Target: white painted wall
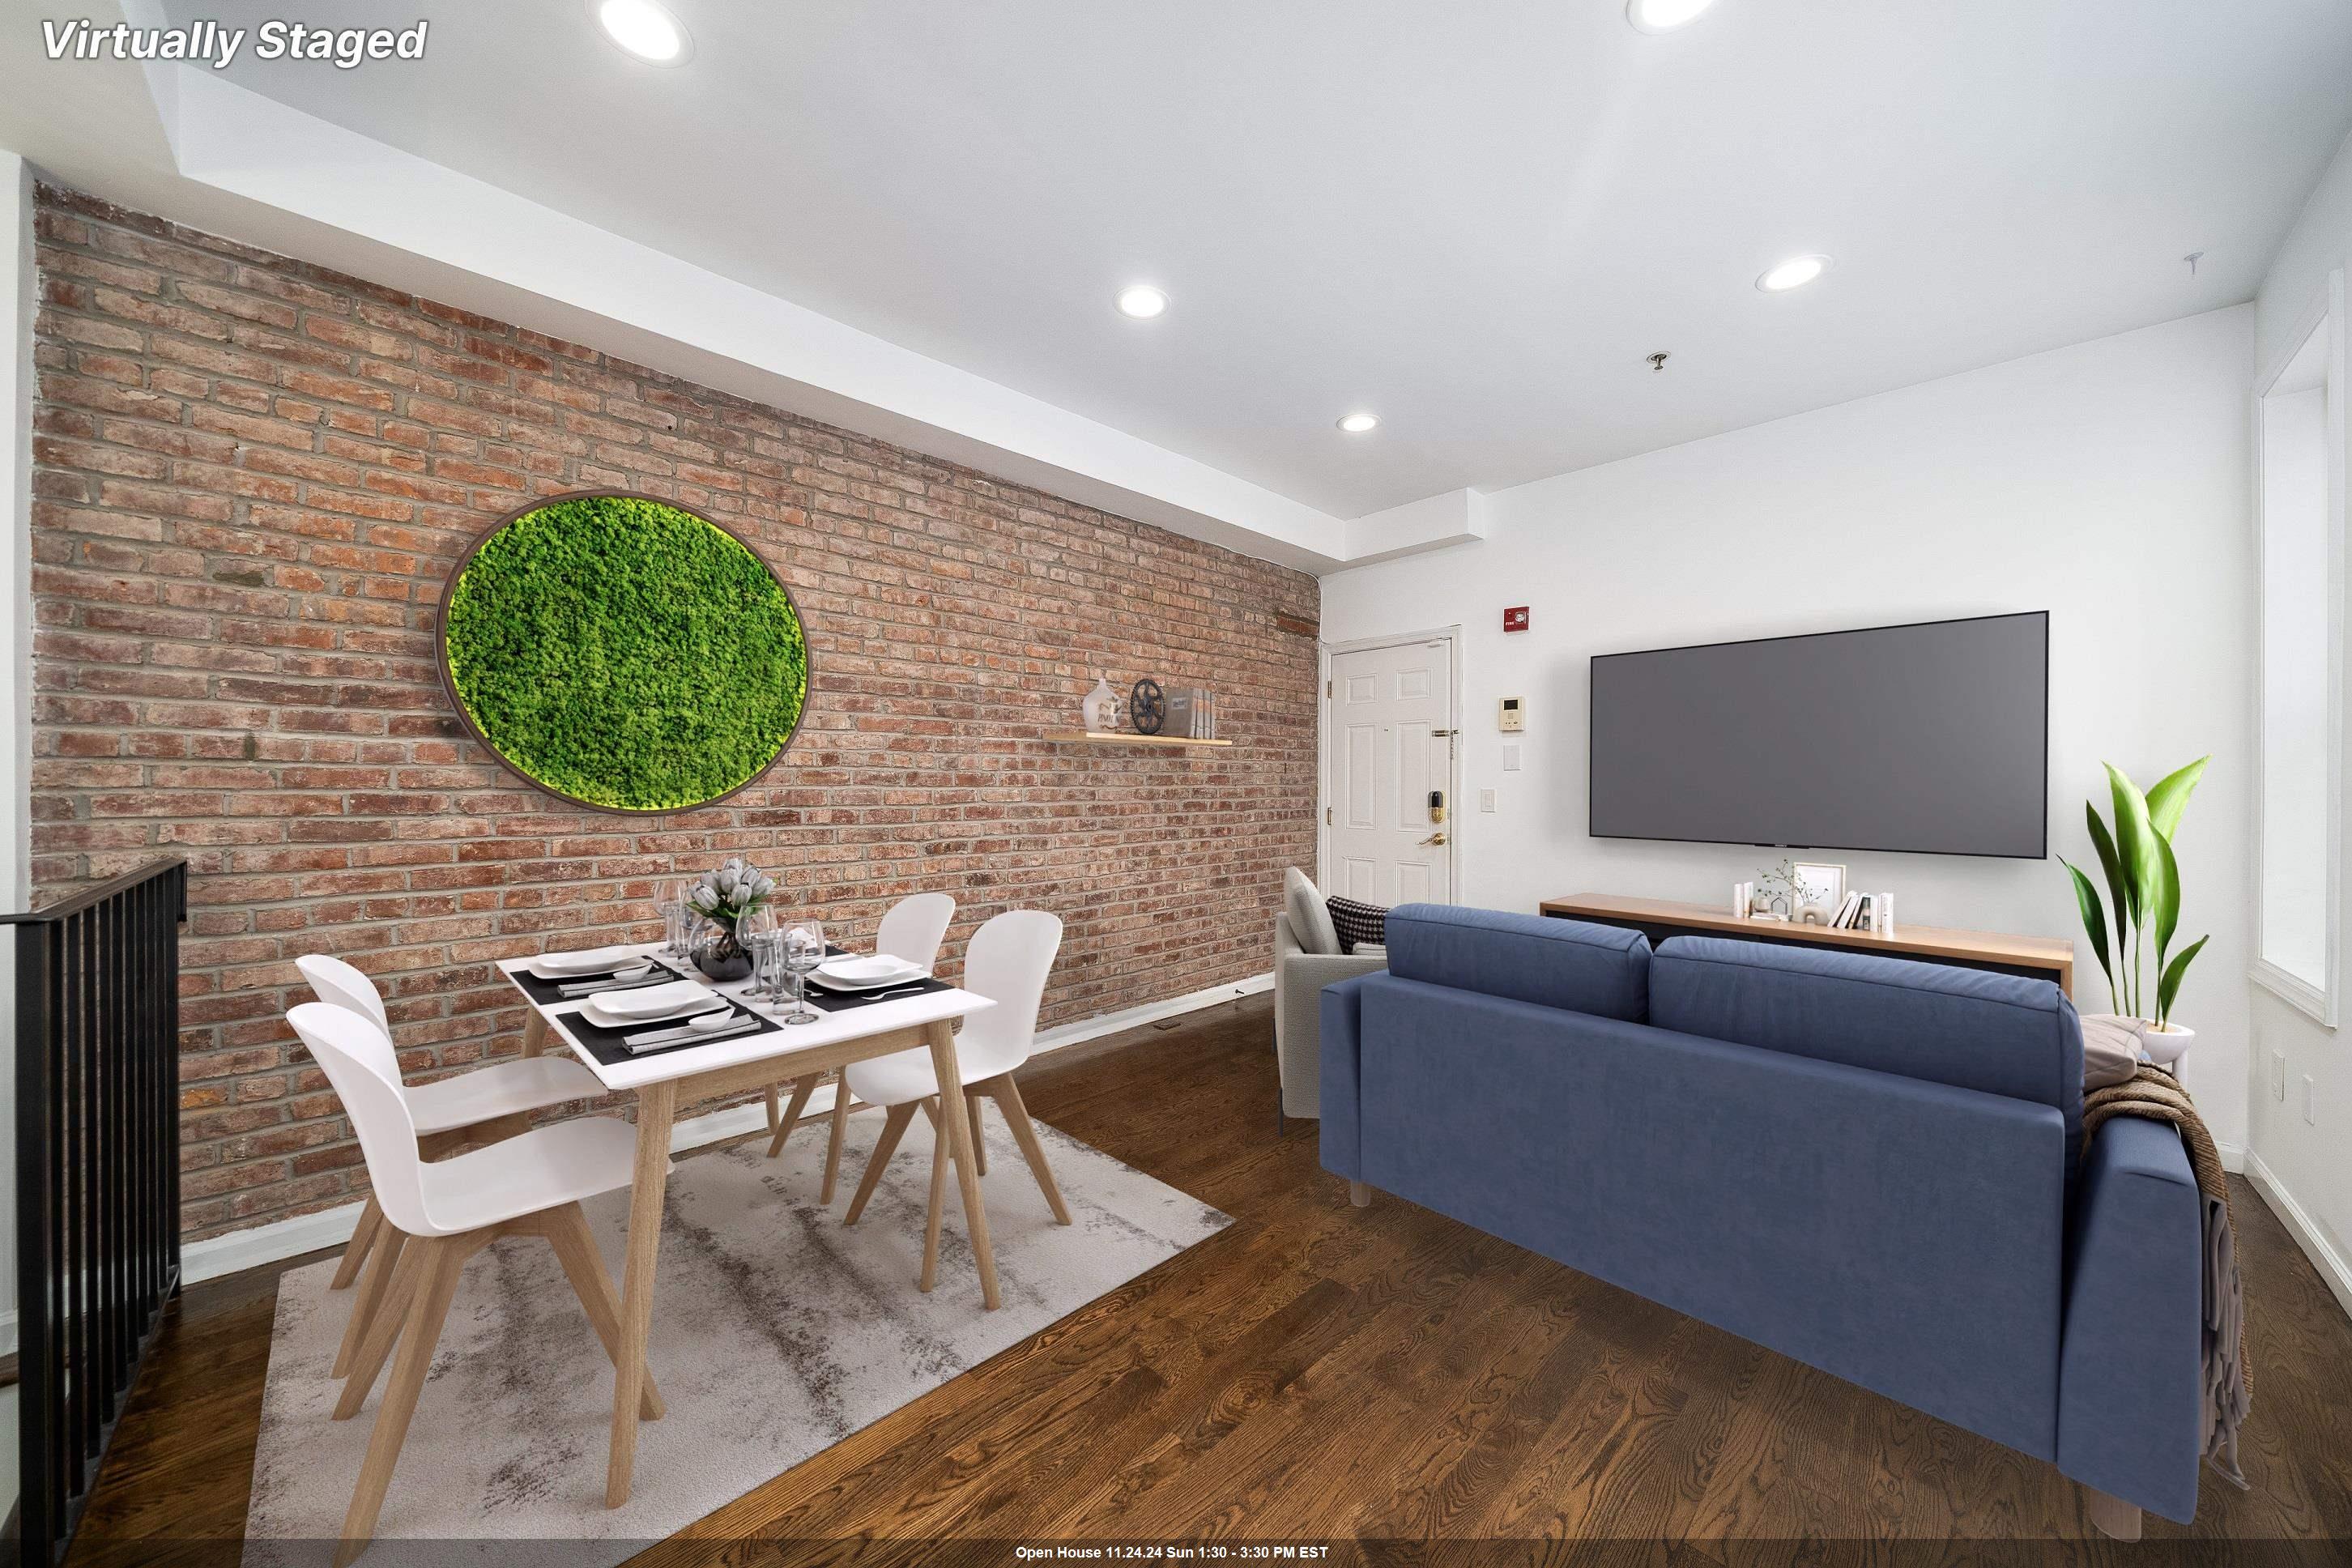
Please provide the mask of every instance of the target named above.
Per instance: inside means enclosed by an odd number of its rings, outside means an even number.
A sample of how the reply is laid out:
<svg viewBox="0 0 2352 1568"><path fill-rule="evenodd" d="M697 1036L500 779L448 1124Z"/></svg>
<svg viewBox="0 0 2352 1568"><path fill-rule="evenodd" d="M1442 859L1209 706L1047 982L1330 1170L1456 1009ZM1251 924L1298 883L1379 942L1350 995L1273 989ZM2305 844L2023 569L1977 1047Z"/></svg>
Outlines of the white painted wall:
<svg viewBox="0 0 2352 1568"><path fill-rule="evenodd" d="M2352 1311L2352 1052L2339 1029L2329 1029L2260 986L2251 987L2252 1070L2249 1169L2294 1226L2347 1310ZM2255 364L2271 366L2294 347L2291 340L2331 271L2352 262L2352 141L2346 142L2279 250L2255 301ZM2352 931L2352 865L2339 875L2338 932ZM2286 1097L2272 1097L2273 1051L2284 1055ZM2302 1078L2312 1078L2315 1121L2304 1121ZM2347 751L2338 776L2352 780L2352 751ZM2336 411L2352 439L2352 409ZM2352 663L2343 674L2352 690Z"/></svg>
<svg viewBox="0 0 2352 1568"><path fill-rule="evenodd" d="M2104 788L2103 758L2146 783L2206 752L2215 759L2179 835L2188 934L2212 931L2177 1011L2201 1034L2183 1069L2220 1142L2242 1146L2245 1136L2251 713L2250 394L2253 310L2241 306L2021 360L1488 495L1485 542L1325 577L1321 635L1331 642L1459 622L1465 626L1463 801L1456 815L1464 901L1530 912L1544 896L1592 890L1716 901L1777 854L1724 847L1594 840L1585 835L1588 657L1596 653L2013 610L2052 611L2051 839L2055 852L2089 858L2081 802ZM2062 936L2079 927L2069 885L2058 863L1836 852L1856 886L1894 890L1899 921ZM1495 701L1506 694L1527 700L1522 772L1502 772ZM2078 1001L2105 1011L2106 991L2081 942ZM1500 610L1529 604L1531 630L1505 636ZM1480 789L1498 791L1497 815L1476 810Z"/></svg>

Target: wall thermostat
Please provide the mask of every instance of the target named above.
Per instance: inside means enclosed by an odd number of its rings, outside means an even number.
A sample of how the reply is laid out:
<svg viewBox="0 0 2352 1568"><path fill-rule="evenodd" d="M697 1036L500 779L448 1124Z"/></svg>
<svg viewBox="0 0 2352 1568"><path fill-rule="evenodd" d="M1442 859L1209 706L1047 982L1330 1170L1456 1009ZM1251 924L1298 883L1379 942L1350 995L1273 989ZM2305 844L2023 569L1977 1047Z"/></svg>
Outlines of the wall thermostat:
<svg viewBox="0 0 2352 1568"><path fill-rule="evenodd" d="M1505 732L1518 732L1523 731L1525 716L1521 700L1515 697L1507 697L1499 699L1498 729Z"/></svg>

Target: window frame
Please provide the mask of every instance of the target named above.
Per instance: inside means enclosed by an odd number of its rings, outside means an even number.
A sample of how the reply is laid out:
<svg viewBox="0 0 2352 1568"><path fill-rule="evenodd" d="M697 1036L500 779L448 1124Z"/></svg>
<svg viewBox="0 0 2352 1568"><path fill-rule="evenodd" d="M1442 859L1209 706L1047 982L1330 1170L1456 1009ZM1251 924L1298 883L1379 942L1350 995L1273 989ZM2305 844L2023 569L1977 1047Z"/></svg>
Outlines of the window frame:
<svg viewBox="0 0 2352 1568"><path fill-rule="evenodd" d="M2346 426L2352 414L2347 399L2345 272L2333 270L2298 318L2285 347L2256 380L2252 401L2253 647L2253 940L2249 980L2331 1029L2336 1027L2341 982L2341 913L2345 557L2347 521ZM2267 476L2269 399L2313 336L2325 330L2324 373L2329 416L2323 433L2328 475L2325 521L2327 533L2326 747L2326 765L2323 984L2319 986L2270 961L2265 920L2268 759L2265 734L2267 658Z"/></svg>

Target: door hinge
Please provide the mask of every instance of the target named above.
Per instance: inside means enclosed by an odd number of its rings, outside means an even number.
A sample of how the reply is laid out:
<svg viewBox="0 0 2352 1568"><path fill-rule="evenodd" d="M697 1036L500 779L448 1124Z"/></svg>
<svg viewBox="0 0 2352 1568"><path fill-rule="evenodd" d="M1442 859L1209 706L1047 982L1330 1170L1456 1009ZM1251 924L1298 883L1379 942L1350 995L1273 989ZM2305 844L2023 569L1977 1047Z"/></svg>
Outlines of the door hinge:
<svg viewBox="0 0 2352 1568"><path fill-rule="evenodd" d="M1433 738L1446 738L1451 739L1456 735L1457 731L1453 729L1434 729L1430 731Z"/></svg>
<svg viewBox="0 0 2352 1568"><path fill-rule="evenodd" d="M1334 694L1334 682L1327 679L1327 688L1326 692L1327 700L1330 699Z"/></svg>
<svg viewBox="0 0 2352 1568"><path fill-rule="evenodd" d="M1326 810L1326 826L1333 826L1333 807L1327 805Z"/></svg>

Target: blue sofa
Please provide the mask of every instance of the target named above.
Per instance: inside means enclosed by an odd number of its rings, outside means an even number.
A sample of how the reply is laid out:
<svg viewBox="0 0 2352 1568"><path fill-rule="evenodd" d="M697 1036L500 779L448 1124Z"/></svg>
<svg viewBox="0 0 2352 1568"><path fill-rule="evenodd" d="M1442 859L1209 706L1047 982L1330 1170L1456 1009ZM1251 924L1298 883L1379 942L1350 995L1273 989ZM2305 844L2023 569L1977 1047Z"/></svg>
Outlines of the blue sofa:
<svg viewBox="0 0 2352 1568"><path fill-rule="evenodd" d="M2186 1153L2170 1128L2128 1118L2105 1124L2080 1168L2082 1042L2075 1009L2053 984L1976 971L1732 940L1674 937L1654 952L1642 934L1568 921L1412 904L1387 916L1388 971L1329 985L1321 993L1321 1163L1349 1181L1396 1194L2038 1458L2095 1490L2094 1518L2138 1506L2185 1523L2195 1512L2200 1458L2200 1209Z"/></svg>

